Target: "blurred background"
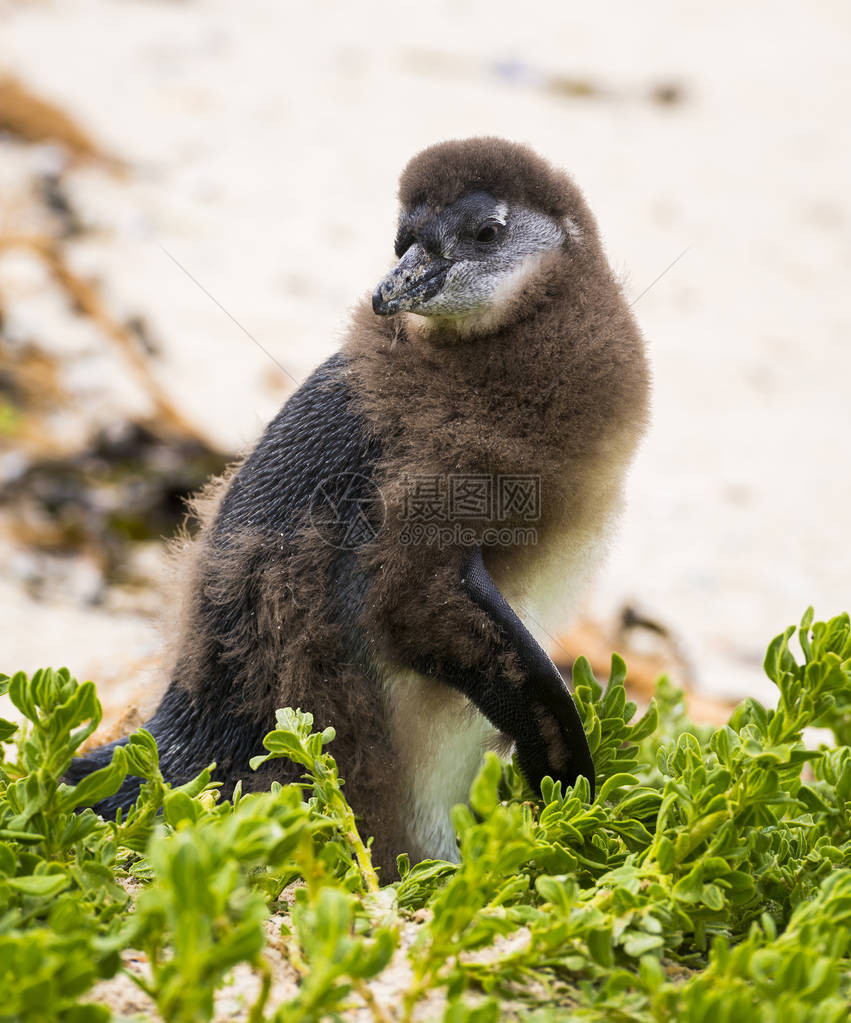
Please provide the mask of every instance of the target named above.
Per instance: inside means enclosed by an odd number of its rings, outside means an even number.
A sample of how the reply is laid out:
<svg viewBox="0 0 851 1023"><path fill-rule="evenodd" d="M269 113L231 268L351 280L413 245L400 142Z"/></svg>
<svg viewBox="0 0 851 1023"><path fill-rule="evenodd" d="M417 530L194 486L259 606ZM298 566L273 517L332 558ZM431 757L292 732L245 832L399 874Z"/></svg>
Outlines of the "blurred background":
<svg viewBox="0 0 851 1023"><path fill-rule="evenodd" d="M163 538L174 535L187 494L250 445L297 382L338 346L351 308L391 263L398 173L412 153L439 139L489 133L526 142L573 175L586 194L647 341L654 372L654 421L630 477L627 508L611 555L579 622L556 624L552 652L564 663L582 651L603 669L613 648L626 654L640 689L664 668L694 693L699 715L747 692L772 699L760 665L767 641L812 603L821 618L850 607L848 378L851 373L851 148L849 144L851 9L846 2L566 2L288 3L265 0L0 0L0 671L64 665L99 684L111 727L126 728L147 716L161 692L163 653L174 611Z"/></svg>

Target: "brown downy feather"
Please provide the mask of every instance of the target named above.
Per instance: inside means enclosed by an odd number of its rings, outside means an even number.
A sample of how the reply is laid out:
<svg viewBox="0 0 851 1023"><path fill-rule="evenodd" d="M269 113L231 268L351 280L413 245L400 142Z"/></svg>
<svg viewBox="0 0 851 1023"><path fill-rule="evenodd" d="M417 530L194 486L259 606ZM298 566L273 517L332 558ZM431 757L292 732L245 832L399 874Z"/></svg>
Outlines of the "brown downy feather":
<svg viewBox="0 0 851 1023"><path fill-rule="evenodd" d="M230 480L204 498L207 526L197 542L173 676L208 714L241 714L271 726L276 707L289 705L313 712L317 727L335 726L334 752L366 835L375 835L374 860L391 874L396 853L429 854L411 825L419 767L439 750L434 734L450 716L473 727L474 710L466 699L436 679L419 678L410 666L432 649L461 669L475 669L521 683L520 663L499 641L498 628L468 597L459 583L469 548L457 543L441 548L401 543L406 498L412 476L535 474L542 482L537 546L493 547L485 552L486 565L509 601L524 599L561 548L574 552L573 571L584 572L584 560L617 503L624 472L647 421L649 378L639 331L603 254L593 217L571 179L523 147L491 138L440 144L415 157L402 174L400 196L404 204L446 205L468 190L484 188L500 199L521 202L566 222L565 246L547 256L489 333L460 336L446 320L434 325L412 314L380 320L364 302L356 311L343 350L356 413L382 447L375 476L386 505L386 522L375 541L357 551L357 568L369 581L357 613L363 653L353 658L335 611L334 551L307 523L278 546L246 526L223 547L212 544L210 524ZM229 666L230 688L222 706L207 706L205 684L224 663ZM261 775L243 777L251 789L297 778L300 772L278 761ZM230 622L226 644L214 632L211 620ZM518 522L479 521L471 527L524 525Z"/></svg>

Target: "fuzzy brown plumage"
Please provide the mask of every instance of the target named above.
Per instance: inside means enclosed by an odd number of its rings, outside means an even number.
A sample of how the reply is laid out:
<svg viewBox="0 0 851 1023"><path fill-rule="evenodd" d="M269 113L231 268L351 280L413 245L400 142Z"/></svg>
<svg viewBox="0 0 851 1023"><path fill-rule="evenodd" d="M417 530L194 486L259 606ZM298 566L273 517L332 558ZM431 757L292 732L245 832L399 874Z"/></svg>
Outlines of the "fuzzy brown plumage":
<svg viewBox="0 0 851 1023"><path fill-rule="evenodd" d="M466 188L485 188L497 197L526 202L542 211L570 217L583 233L543 264L535 278L504 313L501 326L485 336L458 338L449 326L432 327L404 314L394 322L376 319L365 304L358 309L344 349L354 379L357 407L383 444L378 477L387 505L386 526L362 558L372 581L364 608L364 630L376 644L383 664L402 670L427 644L457 664L521 679L516 658L500 644L496 626L457 586L466 551L463 547L403 546L400 542L404 506L411 476L538 474L541 480L541 518L537 524L541 552L548 552L562 534L608 511L594 506L598 496L619 488L621 475L646 425L649 379L640 334L602 251L591 214L573 182L523 147L487 139L437 145L414 159L402 175L402 203L450 203ZM521 591L537 553L528 549L495 548L485 553L489 569L502 589ZM411 725L409 757L416 758L417 741Z"/></svg>
<svg viewBox="0 0 851 1023"><path fill-rule="evenodd" d="M400 178L399 199L403 207L415 207L424 202L434 207L447 207L467 191L486 190L496 198L515 202L547 214L557 219L568 215L581 217L585 228L594 230L594 222L572 180L526 146L495 137L476 137L462 140L450 140L431 146L414 157L405 168Z"/></svg>
<svg viewBox="0 0 851 1023"><path fill-rule="evenodd" d="M278 706L292 705L312 712L319 728L332 723L338 733L332 749L365 833L375 838L374 859L390 875L398 853L450 855L428 838L420 789L440 780L442 728L475 735L477 710L462 693L467 676L524 692L523 660L492 617L473 601L460 580L471 549L461 541L440 547L401 542L411 476L534 474L540 478L541 504L537 546L497 546L485 550L486 567L508 598L524 598L560 546L576 551L579 562L617 502L622 476L647 420L648 374L641 337L601 248L593 218L576 186L529 149L493 138L440 143L415 157L401 175L400 196L404 205L446 206L466 191L479 190L570 222L562 248L547 255L488 332L461 336L448 321L430 322L409 314L382 320L364 302L356 311L340 356L328 361L323 376L294 395L248 460L206 505L204 530L197 542L171 688L158 714L167 737L186 706L199 735L195 751L173 776L216 758L227 791L239 776L252 788L297 778L298 768L276 761L259 777L246 768ZM387 504L384 525L371 543L342 555L311 526L307 495L327 471L369 472ZM540 705L531 714L554 766L570 761L561 732ZM175 755L187 760L188 745L175 740ZM482 521L466 523L473 527L523 525ZM286 511L286 522L268 512L278 506Z"/></svg>
<svg viewBox="0 0 851 1023"><path fill-rule="evenodd" d="M537 474L541 480L541 518L537 523L538 549L494 547L486 552L485 562L503 592L523 596L535 559L546 556L561 534L608 511L594 506L599 494L619 487L621 473L646 426L648 373L638 330L594 236L586 233L581 244L570 244L544 267L537 278L506 314L501 328L485 336L459 339L450 331L375 320L365 304L358 311L346 346L361 412L384 442L379 484L387 502L386 526L364 557L372 579L364 614L364 631L374 637L386 662L401 668L428 644L467 669L489 670L520 683L521 670L514 656L501 645L495 624L457 586L466 552L464 547L401 546L399 537L410 476ZM416 759L418 745L412 724L408 757ZM572 192L571 216L585 213ZM479 521L478 527L499 523Z"/></svg>

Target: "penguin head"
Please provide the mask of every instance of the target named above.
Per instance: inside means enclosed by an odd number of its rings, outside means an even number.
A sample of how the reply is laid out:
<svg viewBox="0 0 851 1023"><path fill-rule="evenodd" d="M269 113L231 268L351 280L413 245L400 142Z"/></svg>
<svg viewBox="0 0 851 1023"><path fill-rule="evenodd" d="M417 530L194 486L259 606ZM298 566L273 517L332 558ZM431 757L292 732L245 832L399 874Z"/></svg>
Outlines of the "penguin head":
<svg viewBox="0 0 851 1023"><path fill-rule="evenodd" d="M401 205L395 249L399 262L375 288L372 310L381 317L406 312L467 333L496 328L516 304L517 297L556 262L596 239L596 227L579 191L569 178L524 146L493 137L438 143L414 157L402 174L399 193Z"/></svg>

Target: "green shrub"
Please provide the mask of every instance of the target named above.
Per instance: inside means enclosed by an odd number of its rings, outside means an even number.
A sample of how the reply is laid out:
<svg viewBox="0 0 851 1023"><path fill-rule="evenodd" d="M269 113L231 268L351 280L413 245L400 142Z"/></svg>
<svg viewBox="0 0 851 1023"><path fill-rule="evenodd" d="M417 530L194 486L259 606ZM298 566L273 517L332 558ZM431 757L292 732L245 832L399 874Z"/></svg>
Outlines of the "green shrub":
<svg viewBox="0 0 851 1023"><path fill-rule="evenodd" d="M154 739L141 729L109 764L73 787L60 781L73 755L98 724L101 714L92 683L78 684L65 669L0 679L27 725L0 725L0 1021L103 1020L110 1012L85 1000L94 982L123 970L121 952L141 949L148 965L144 976L128 973L153 999L162 1018L181 1022L213 1018L215 993L237 963L247 963L259 979L259 995L245 1016L252 1021L320 1020L364 1004L377 1020L409 1020L438 991L445 1021L480 1023L517 1014L539 1020L726 1021L837 1021L847 1019L851 980L851 629L847 615L815 624L808 610L797 633L803 659L791 654L792 628L770 643L764 668L779 690L775 709L745 699L722 729L698 728L685 718L680 695L664 679L643 718L625 697L625 664L615 655L605 688L582 658L574 667L574 690L599 777L595 802L584 779L566 791L546 778L538 794L531 792L514 765L488 754L466 805L454 808L461 862L399 860L401 881L381 888L327 747L334 729L314 733L310 714L282 709L253 766L283 755L304 767L305 782L221 801L208 769L187 785L173 789L161 778ZM272 913L289 959L301 977L297 996L270 1006L271 971L264 953ZM86 807L117 790L128 772L146 779L137 803L124 819L104 822ZM388 1006L368 986L394 961L408 961L403 985ZM809 748L802 733L811 725L833 730L835 744ZM401 949L401 930L415 935Z"/></svg>

